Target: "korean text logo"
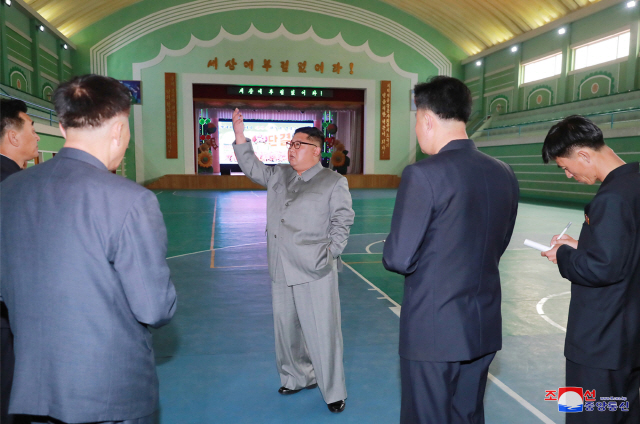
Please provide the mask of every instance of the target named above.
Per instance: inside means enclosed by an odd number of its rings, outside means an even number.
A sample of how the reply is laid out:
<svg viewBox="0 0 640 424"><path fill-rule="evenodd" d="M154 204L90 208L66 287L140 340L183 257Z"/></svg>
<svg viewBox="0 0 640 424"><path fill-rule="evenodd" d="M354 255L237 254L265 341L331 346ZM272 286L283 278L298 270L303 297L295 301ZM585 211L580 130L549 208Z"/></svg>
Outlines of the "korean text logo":
<svg viewBox="0 0 640 424"><path fill-rule="evenodd" d="M562 387L557 390L545 390L545 401L558 401L558 411L571 413L580 412L603 412L607 411L614 412L618 410L625 412L629 412L629 403L626 397L601 397L598 402L595 389L589 390L584 390L580 387Z"/></svg>

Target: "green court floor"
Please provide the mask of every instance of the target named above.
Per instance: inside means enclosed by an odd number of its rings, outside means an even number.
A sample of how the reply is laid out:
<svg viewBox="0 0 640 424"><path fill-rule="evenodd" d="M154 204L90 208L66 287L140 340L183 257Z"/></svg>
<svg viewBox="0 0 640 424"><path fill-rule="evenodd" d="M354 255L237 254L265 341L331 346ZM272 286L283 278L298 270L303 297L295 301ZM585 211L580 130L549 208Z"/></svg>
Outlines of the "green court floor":
<svg viewBox="0 0 640 424"><path fill-rule="evenodd" d="M329 414L318 393L301 393L286 399L276 393L280 382L275 370L270 298L270 284L266 263L265 224L266 191L157 191L169 235L169 263L179 296L178 311L170 325L153 333L161 387L161 423L221 423L314 422L393 423L399 420L399 379L397 350L398 318L403 292L403 277L385 271L381 263L382 241L389 232L396 190L351 190L356 218L343 258L348 266L340 276L340 287L345 345L345 367L349 396L345 412L338 415ZM557 403L544 401L545 390L561 387L564 381L563 344L569 298L569 282L560 277L556 266L522 244L525 237L545 244L572 220L568 234L577 238L583 221L582 209L521 202L512 242L501 260L503 328L504 344L493 363L485 399L487 423L563 423L565 417L557 411Z"/></svg>

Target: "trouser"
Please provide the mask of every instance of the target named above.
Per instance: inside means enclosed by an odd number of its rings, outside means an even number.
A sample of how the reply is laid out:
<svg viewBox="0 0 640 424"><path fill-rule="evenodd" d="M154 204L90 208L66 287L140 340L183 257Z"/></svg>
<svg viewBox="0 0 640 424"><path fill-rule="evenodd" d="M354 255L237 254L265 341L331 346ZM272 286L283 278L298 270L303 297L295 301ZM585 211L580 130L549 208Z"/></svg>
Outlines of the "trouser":
<svg viewBox="0 0 640 424"><path fill-rule="evenodd" d="M14 365L15 361L13 347L13 336L8 323L8 313L3 301L0 306L0 319L2 323L0 345L0 362L1 366L0 373L0 423L5 424L13 424L13 419L8 414L8 410L14 370Z"/></svg>
<svg viewBox="0 0 640 424"><path fill-rule="evenodd" d="M341 328L341 316L337 273L335 268L330 274L314 282L289 286L283 282L273 282L272 289L276 360L282 386L294 390L301 389L317 382L324 399L327 404L346 399L347 395L346 390L343 363L343 342Z"/></svg>
<svg viewBox="0 0 640 424"><path fill-rule="evenodd" d="M473 360L458 362L447 362L413 361L401 358L401 373L402 389L401 412L400 424L484 424L484 407L483 402L489 366L495 356L495 352Z"/></svg>
<svg viewBox="0 0 640 424"><path fill-rule="evenodd" d="M136 419L120 421L104 421L88 423L81 423L84 424L156 424L158 420L156 413L150 415ZM20 419L23 419L25 424L67 424L51 417L43 416L16 416L16 418L20 417Z"/></svg>
<svg viewBox="0 0 640 424"><path fill-rule="evenodd" d="M640 381L640 368L625 367L618 370L610 370L590 367L575 363L566 359L566 387L580 387L585 391L595 390L596 401L592 404L585 402L582 412L566 413L566 424L620 424L624 423L633 424L640 423L640 403L639 399ZM628 412L620 409L619 405L623 401L617 400L615 411L609 409L610 400L601 400L602 397L626 397L628 402Z"/></svg>

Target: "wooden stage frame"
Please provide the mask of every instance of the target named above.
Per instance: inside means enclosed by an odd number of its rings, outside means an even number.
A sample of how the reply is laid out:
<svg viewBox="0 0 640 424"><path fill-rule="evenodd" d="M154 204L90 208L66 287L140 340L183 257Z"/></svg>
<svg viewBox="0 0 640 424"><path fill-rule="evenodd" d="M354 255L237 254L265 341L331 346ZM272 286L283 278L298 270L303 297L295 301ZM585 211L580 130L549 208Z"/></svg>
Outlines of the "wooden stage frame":
<svg viewBox="0 0 640 424"><path fill-rule="evenodd" d="M170 174L163 176L152 182L145 184L145 188L156 190L265 190L262 186L256 184L251 181L244 175L182 175ZM395 175L379 174L348 174L346 177L348 181L350 189L373 188L398 188L401 178Z"/></svg>

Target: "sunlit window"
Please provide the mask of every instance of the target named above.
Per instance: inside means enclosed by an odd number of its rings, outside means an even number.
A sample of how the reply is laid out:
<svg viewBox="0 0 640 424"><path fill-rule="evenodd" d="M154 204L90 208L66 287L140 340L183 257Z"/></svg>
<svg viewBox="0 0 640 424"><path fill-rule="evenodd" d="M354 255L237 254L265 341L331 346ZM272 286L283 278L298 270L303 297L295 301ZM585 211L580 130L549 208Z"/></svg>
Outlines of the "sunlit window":
<svg viewBox="0 0 640 424"><path fill-rule="evenodd" d="M628 56L629 52L630 38L630 32L627 31L575 48L575 64L574 69L580 69L588 67Z"/></svg>
<svg viewBox="0 0 640 424"><path fill-rule="evenodd" d="M552 77L561 73L562 65L562 53L558 53L523 65L524 71L524 78L523 82L526 83Z"/></svg>

